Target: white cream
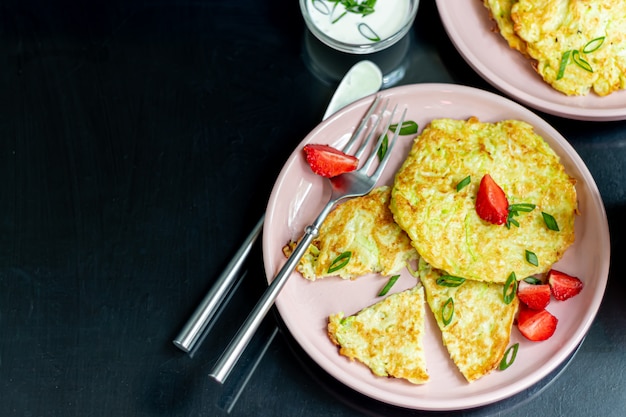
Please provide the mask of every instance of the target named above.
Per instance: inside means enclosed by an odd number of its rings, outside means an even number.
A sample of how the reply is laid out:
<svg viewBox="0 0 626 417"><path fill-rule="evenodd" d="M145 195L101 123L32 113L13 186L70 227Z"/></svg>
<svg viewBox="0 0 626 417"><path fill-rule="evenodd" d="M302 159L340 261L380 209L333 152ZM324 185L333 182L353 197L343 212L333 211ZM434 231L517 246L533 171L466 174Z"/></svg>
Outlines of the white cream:
<svg viewBox="0 0 626 417"><path fill-rule="evenodd" d="M374 12L366 16L360 14L348 12L334 23L332 22L345 12L345 7L340 3L321 0L307 0L309 13L312 21L318 28L328 36L341 42L352 44L365 44L377 42L368 38L370 30L382 40L387 38L399 31L410 15L410 0L377 0L374 8ZM330 15L324 12L330 10Z"/></svg>

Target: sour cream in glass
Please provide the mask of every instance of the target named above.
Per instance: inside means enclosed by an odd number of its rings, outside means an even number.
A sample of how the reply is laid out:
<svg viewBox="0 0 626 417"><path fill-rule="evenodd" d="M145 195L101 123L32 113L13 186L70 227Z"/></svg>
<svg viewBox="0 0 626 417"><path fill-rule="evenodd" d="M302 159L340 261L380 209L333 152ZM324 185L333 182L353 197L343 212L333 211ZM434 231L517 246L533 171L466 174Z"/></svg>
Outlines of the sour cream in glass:
<svg viewBox="0 0 626 417"><path fill-rule="evenodd" d="M312 0L307 0L307 7L312 21L318 29L330 37L338 41L351 44L371 44L387 38L398 32L406 22L410 14L410 0L399 0L355 1L346 2L342 1ZM357 13L346 10L345 3L354 3L360 5L373 4L373 11L365 16L361 13Z"/></svg>

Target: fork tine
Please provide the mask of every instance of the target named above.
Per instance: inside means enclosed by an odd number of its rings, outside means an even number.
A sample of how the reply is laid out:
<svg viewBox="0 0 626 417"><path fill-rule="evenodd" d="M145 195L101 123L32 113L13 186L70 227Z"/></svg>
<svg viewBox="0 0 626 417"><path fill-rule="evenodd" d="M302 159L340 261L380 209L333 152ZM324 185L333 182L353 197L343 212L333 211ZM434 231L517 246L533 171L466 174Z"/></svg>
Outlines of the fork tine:
<svg viewBox="0 0 626 417"><path fill-rule="evenodd" d="M348 153L350 149L362 132L374 111L376 110L381 99L381 95L377 95L375 99L370 106L366 115L362 118L360 123L358 127L351 137L342 150L344 153Z"/></svg>
<svg viewBox="0 0 626 417"><path fill-rule="evenodd" d="M386 152L383 158L380 162L375 172L371 177L375 183L379 179L390 157L393 148L400 133L401 127L404 122L407 111L406 107L403 112L399 122L397 125L398 126L394 134L392 141L388 145ZM379 144L376 149L381 145Z"/></svg>
<svg viewBox="0 0 626 417"><path fill-rule="evenodd" d="M389 130L397 108L397 103L388 120L385 129L381 133L376 144L371 153L369 157L363 165L360 170L365 173L369 170L375 158L377 157L378 151L383 141L386 134ZM396 131L400 131L397 128ZM368 136L368 140L370 139Z"/></svg>
<svg viewBox="0 0 626 417"><path fill-rule="evenodd" d="M358 150L354 155L358 159L360 160L363 154L371 140L376 134L376 130L384 116L384 112L386 111L388 103L390 102L388 98L384 103L379 113L366 138L362 141L361 145Z"/></svg>

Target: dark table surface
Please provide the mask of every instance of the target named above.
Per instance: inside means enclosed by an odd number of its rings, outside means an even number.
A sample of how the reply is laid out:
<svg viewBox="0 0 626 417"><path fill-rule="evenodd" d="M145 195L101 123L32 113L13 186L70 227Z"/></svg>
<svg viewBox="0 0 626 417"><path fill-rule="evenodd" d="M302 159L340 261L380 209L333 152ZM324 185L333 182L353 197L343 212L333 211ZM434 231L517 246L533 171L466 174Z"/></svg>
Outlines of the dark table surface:
<svg viewBox="0 0 626 417"><path fill-rule="evenodd" d="M361 396L331 379L298 348L274 312L267 317L250 350L266 352L256 364L254 355L246 355L225 387L208 378L208 371L265 285L260 245L256 244L246 265L247 274L207 338L192 356L179 351L171 342L263 212L277 173L296 145L319 121L335 87L312 76L301 57L304 28L297 2L182 0L41 1L0 2L0 242L0 416L221 416L287 416L432 415L424 412L398 409ZM612 258L608 287L596 319L577 353L547 378L523 393L484 408L457 413L468 416L626 416L626 294L624 276L626 189L626 122L581 122L540 114L567 138L586 163L597 182L606 207L611 234ZM423 0L414 26L409 70L399 84L441 82L468 85L496 92L463 61L446 35L432 1ZM279 332L270 344L266 341L278 324Z"/></svg>

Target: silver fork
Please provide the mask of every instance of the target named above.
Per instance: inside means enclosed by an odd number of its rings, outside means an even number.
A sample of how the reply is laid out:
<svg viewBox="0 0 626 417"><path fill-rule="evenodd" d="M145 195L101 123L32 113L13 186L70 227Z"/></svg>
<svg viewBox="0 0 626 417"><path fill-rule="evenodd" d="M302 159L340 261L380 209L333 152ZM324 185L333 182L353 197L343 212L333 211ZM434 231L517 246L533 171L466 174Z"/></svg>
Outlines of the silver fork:
<svg viewBox="0 0 626 417"><path fill-rule="evenodd" d="M369 173L375 161L378 157L378 150L386 137L397 109L397 104L393 110L385 127L380 133L376 144L372 148L370 143L381 120L383 120L388 101L386 100L373 125L362 144L354 155L360 160L364 152L369 149L371 154L358 170L343 174L333 178L329 179L332 191L329 201L323 208L313 223L305 228L305 233L289 258L264 293L214 366L209 375L220 383L224 382L277 297L287 280L291 275L314 238L318 236L320 227L334 206L340 201L347 198L356 197L368 194L375 186L387 163L400 131L400 127L396 129L393 137L388 143L387 149L373 173ZM357 131L361 130L379 104L380 96L377 96L363 120ZM344 148L345 153L349 152L359 135L355 134ZM397 125L401 126L406 115L406 108Z"/></svg>

